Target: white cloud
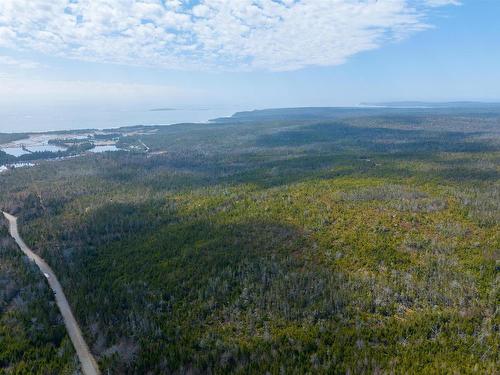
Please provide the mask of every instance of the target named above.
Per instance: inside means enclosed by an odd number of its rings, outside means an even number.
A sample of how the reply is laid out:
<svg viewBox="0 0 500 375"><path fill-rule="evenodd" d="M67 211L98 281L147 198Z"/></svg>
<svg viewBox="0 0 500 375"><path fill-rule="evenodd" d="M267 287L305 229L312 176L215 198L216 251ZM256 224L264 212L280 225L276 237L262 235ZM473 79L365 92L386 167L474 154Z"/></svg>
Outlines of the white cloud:
<svg viewBox="0 0 500 375"><path fill-rule="evenodd" d="M33 69L38 67L41 65L38 63L33 61L22 59L18 59L7 56L0 55L0 66L10 66L23 69Z"/></svg>
<svg viewBox="0 0 500 375"><path fill-rule="evenodd" d="M202 0L195 6L188 0L0 0L0 46L40 51L48 54L84 60L114 63L157 66L179 69L268 70L292 70L311 65L328 66L340 64L356 53L378 48L388 42L401 39L429 27L424 20L429 8L459 3L455 0Z"/></svg>

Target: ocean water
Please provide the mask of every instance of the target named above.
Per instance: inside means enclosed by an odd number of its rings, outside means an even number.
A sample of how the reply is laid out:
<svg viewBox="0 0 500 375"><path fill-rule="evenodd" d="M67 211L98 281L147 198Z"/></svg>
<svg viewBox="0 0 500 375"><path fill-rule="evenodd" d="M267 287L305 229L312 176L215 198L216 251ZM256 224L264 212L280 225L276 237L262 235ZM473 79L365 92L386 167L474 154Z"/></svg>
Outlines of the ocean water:
<svg viewBox="0 0 500 375"><path fill-rule="evenodd" d="M0 133L38 132L83 129L108 129L126 126L143 125L167 125L190 122L203 123L218 117L227 117L246 108L230 108L214 109L210 108L190 109L180 109L159 111L145 110L104 110L82 109L78 110L58 109L19 110L0 108Z"/></svg>
<svg viewBox="0 0 500 375"><path fill-rule="evenodd" d="M17 157L21 156L25 154L26 154L30 153L26 151L21 147L2 147L0 150L10 155Z"/></svg>
<svg viewBox="0 0 500 375"><path fill-rule="evenodd" d="M66 150L64 148L53 145L45 144L41 144L37 145L28 145L27 149L32 152L41 152L48 151L53 152L62 151ZM30 153L21 147L9 147L1 148L2 151L6 152L6 153L17 157L26 154Z"/></svg>

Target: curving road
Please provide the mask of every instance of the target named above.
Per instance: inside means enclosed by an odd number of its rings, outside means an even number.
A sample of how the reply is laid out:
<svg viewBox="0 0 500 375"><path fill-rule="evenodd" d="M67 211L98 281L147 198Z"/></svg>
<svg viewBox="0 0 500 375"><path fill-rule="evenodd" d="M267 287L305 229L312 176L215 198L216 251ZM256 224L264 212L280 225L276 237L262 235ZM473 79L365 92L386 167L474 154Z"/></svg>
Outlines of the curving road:
<svg viewBox="0 0 500 375"><path fill-rule="evenodd" d="M36 254L27 246L19 235L17 223L17 218L7 213L3 212L5 218L9 221L10 233L22 251L32 260L36 263L40 270L47 279L49 284L55 295L55 299L63 318L66 328L77 354L81 364L82 370L85 375L99 375L100 372L96 361L90 352L72 312L61 286L55 274L47 263L41 257Z"/></svg>

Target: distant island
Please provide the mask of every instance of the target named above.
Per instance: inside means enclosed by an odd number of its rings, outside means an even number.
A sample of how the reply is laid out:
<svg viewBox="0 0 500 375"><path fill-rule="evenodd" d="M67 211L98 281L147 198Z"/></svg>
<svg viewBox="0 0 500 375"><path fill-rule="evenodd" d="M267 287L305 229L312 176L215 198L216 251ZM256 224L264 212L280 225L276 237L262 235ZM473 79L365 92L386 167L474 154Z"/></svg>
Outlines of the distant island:
<svg viewBox="0 0 500 375"><path fill-rule="evenodd" d="M461 101L447 102L437 102L415 101L397 101L393 102L366 102L360 103L360 106L381 107L404 108L500 108L500 103L490 102Z"/></svg>
<svg viewBox="0 0 500 375"><path fill-rule="evenodd" d="M209 108L195 108L197 107L191 108L174 108L167 107L163 108L155 108L148 110L151 112L171 111L206 111L211 109Z"/></svg>
<svg viewBox="0 0 500 375"><path fill-rule="evenodd" d="M164 107L166 108L154 108L149 110L150 112L154 112L169 111L175 111L178 109L174 108Z"/></svg>

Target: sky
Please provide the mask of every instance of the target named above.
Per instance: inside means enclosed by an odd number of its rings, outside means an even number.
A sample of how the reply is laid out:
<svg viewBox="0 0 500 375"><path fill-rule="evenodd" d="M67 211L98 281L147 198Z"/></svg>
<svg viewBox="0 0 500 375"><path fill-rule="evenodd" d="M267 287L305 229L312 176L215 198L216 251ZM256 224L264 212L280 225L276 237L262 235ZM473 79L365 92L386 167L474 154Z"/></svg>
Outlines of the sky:
<svg viewBox="0 0 500 375"><path fill-rule="evenodd" d="M192 110L203 109L262 108L304 106L350 106L365 102L396 101L402 100L449 101L461 100L500 101L500 21L500 0L141 0L0 0L0 114L18 114L26 112L116 110L167 107Z"/></svg>

